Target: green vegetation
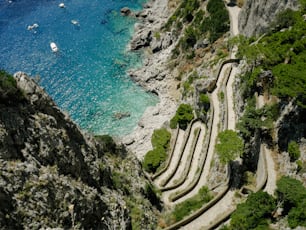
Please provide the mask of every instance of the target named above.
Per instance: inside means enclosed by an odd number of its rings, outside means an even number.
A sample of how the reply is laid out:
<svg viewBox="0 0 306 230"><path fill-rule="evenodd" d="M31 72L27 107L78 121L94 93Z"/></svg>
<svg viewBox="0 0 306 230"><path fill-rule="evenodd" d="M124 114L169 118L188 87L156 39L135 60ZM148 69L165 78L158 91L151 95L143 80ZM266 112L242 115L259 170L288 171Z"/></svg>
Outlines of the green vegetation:
<svg viewBox="0 0 306 230"><path fill-rule="evenodd" d="M306 190L302 183L295 179L285 176L283 176L277 183L277 188L276 192L277 196L277 200L274 200L274 198L266 193L261 191L254 193L250 195L245 203L238 205L236 211L232 214L231 219L230 225L228 229L242 229L268 229L268 220L272 218L272 214L276 209L276 203L283 205L284 210L282 214L284 216L288 214L288 223L291 228L295 228L298 226L306 226Z"/></svg>
<svg viewBox="0 0 306 230"><path fill-rule="evenodd" d="M191 74L188 78L183 84L183 94L182 92L183 97L187 96L189 94L187 93L193 92L194 88L193 88L192 84L194 80L197 76L196 76L193 74Z"/></svg>
<svg viewBox="0 0 306 230"><path fill-rule="evenodd" d="M243 153L244 146L243 141L234 130L226 130L218 134L218 142L216 146L216 150L219 155L221 164L225 164L228 163L238 157L242 155Z"/></svg>
<svg viewBox="0 0 306 230"><path fill-rule="evenodd" d="M190 214L194 211L202 207L204 204L209 202L213 197L210 193L207 187L203 186L199 191L198 194L194 196L175 206L175 208L172 214L173 218L174 218L175 222L182 220L185 217Z"/></svg>
<svg viewBox="0 0 306 230"><path fill-rule="evenodd" d="M288 223L290 228L294 228L298 226L306 226L306 189L301 182L295 179L285 176L283 176L277 183L277 191L276 191L279 202L283 203L284 210L284 214L288 214Z"/></svg>
<svg viewBox="0 0 306 230"><path fill-rule="evenodd" d="M153 205L159 208L161 208L160 201L159 195L158 197L159 192L154 185L150 184L151 183L146 183L144 191L145 196L151 203Z"/></svg>
<svg viewBox="0 0 306 230"><path fill-rule="evenodd" d="M154 129L151 140L153 148L157 148L160 147L164 149L164 150L168 150L170 142L171 135L167 129L163 128L155 130Z"/></svg>
<svg viewBox="0 0 306 230"><path fill-rule="evenodd" d="M205 109L205 111L208 111L210 107L210 100L207 94L201 93L200 92L199 99L199 105Z"/></svg>
<svg viewBox="0 0 306 230"><path fill-rule="evenodd" d="M268 225L267 218L271 217L271 212L275 209L276 205L274 198L265 192L259 191L259 192L251 194L246 201L246 202L238 205L236 211L232 214L229 229L237 230L254 229L268 229Z"/></svg>
<svg viewBox="0 0 306 230"><path fill-rule="evenodd" d="M20 101L23 97L22 92L17 88L17 84L15 80L12 75L3 70L0 70L0 102L7 104L10 104L16 101Z"/></svg>
<svg viewBox="0 0 306 230"><path fill-rule="evenodd" d="M287 10L278 16L271 33L269 33L256 41L254 38L247 39L242 37L236 38L236 41L238 41L239 47L238 57L246 59L255 69L256 73L249 74L249 82L253 83L257 81L258 72L268 70L272 71L274 79L272 83L269 87L269 92L278 97L285 102L289 100L294 99L297 105L302 108L306 108L306 69L304 68L306 60L306 40L305 36L306 30L306 24L303 17L306 11L304 6L300 11ZM254 83L250 85L254 88Z"/></svg>
<svg viewBox="0 0 306 230"><path fill-rule="evenodd" d="M170 123L170 127L174 130L177 126L178 123L181 129L186 129L191 120L194 118L193 111L192 107L188 104L181 104L177 110L175 116L171 119Z"/></svg>
<svg viewBox="0 0 306 230"><path fill-rule="evenodd" d="M179 35L183 27L183 24L185 24L185 29L184 33L176 47L173 52L173 56L176 57L181 54L186 54L187 59L192 59L195 55L193 48L197 42L208 38L211 43L215 41L222 36L225 32L229 31L229 15L224 4L223 0L209 0L207 6L207 12L205 12L199 7L201 3L197 0L183 0L181 4L170 18L163 29L169 30L174 27Z"/></svg>
<svg viewBox="0 0 306 230"><path fill-rule="evenodd" d="M227 9L226 9L223 1L221 0L209 0L207 6L207 11L209 12L210 16L201 26L202 26L202 31L210 31L210 41L213 42L230 29L229 15Z"/></svg>
<svg viewBox="0 0 306 230"><path fill-rule="evenodd" d="M117 153L116 146L117 148L116 144L111 136L107 135L99 135L95 136L95 138L100 145L103 153L109 153L113 154Z"/></svg>
<svg viewBox="0 0 306 230"><path fill-rule="evenodd" d="M152 142L153 150L150 150L145 156L143 163L143 167L146 171L151 173L155 173L159 166L165 161L169 147L170 143L171 135L165 128L161 128L163 129L154 130L151 141Z"/></svg>
<svg viewBox="0 0 306 230"><path fill-rule="evenodd" d="M244 140L250 140L251 137L254 136L255 130L264 128L270 130L273 128L273 122L277 119L279 112L278 104L270 105L266 105L262 108L260 109L256 109L255 101L256 103L255 97L254 96L253 98L249 99L243 115L240 120L237 126L240 131L242 135Z"/></svg>
<svg viewBox="0 0 306 230"><path fill-rule="evenodd" d="M182 19L185 22L191 22L193 19L195 11L199 8L199 1L197 0L183 0L179 7L176 10L165 25L164 27L166 30L170 30L172 27L174 22L176 22Z"/></svg>
<svg viewBox="0 0 306 230"><path fill-rule="evenodd" d="M288 151L291 161L295 161L300 157L301 153L299 149L299 147L298 143L294 141L290 141L288 145Z"/></svg>

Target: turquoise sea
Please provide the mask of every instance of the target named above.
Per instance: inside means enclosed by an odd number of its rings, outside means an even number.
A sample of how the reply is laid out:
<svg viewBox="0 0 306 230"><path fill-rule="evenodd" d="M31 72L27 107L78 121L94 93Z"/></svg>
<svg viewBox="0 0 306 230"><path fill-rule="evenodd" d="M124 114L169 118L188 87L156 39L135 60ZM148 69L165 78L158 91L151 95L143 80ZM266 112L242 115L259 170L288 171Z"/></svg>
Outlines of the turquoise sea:
<svg viewBox="0 0 306 230"><path fill-rule="evenodd" d="M67 0L63 1L47 0L0 0L0 69L4 69L11 73L22 71L32 76L40 75L40 84L63 110L67 111L71 117L81 128L96 134L109 134L115 136L122 136L131 132L147 107L156 104L158 99L154 96L145 92L139 87L134 84L126 74L127 70L141 65L141 54L126 52L126 47L133 32L133 25L137 20L120 15L120 9L125 6L135 10L140 9L145 0ZM117 113L129 113L131 116L118 120L113 116ZM55 42L60 50L56 53L51 52L50 42ZM32 26L36 23L38 27L28 30L28 26ZM60 8L59 3L64 3L65 8Z"/></svg>

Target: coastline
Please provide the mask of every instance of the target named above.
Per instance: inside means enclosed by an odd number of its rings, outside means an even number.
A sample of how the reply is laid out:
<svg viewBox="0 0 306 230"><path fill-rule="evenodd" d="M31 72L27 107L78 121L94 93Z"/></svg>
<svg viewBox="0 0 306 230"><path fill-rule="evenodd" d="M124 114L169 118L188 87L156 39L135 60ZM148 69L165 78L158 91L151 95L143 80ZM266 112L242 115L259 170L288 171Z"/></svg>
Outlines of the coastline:
<svg viewBox="0 0 306 230"><path fill-rule="evenodd" d="M128 46L128 50L135 50L140 49L145 51L143 66L137 69L132 69L127 72L134 82L139 85L147 91L156 94L159 98L159 102L154 106L148 107L145 111L137 125L131 133L119 139L119 142L125 146L130 151L134 153L139 160L142 160L146 153L152 149L151 141L151 137L154 130L160 128L172 118L176 111L179 97L179 93L177 89L177 82L167 67L167 61L174 45L168 33L161 39L157 39L152 35L155 31L159 31L164 22L167 20L169 14L168 5L168 0L149 0L144 6L143 10L137 13L137 17L141 18L135 25L135 29L134 34ZM157 52L152 52L155 46L160 46L160 50Z"/></svg>

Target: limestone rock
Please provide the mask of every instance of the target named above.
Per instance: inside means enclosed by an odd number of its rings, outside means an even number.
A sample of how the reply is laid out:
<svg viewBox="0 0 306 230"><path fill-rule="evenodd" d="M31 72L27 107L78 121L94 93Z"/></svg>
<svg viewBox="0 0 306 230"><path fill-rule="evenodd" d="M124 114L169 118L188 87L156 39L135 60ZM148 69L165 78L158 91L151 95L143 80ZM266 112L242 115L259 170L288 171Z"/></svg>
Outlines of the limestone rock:
<svg viewBox="0 0 306 230"><path fill-rule="evenodd" d="M137 196L140 200L144 200L142 192L145 182L139 164L126 162L134 175L125 172L126 180L124 191L119 186L114 188L113 171L115 167L112 162L104 153L111 150L105 147L100 140L82 132L56 105L43 89L24 73L20 72L14 75L17 82L16 93L19 97L12 98L10 103L0 100L0 204L0 229L31 229L50 228L73 229L107 229L111 226L117 229L131 229L131 221L130 212L123 196L123 192L130 188L132 196ZM152 207L144 201L141 208L147 212L146 217L141 220L141 229L150 229L150 225L155 221L155 217L152 213ZM124 150L119 153L127 156ZM116 147L112 154L116 154Z"/></svg>
<svg viewBox="0 0 306 230"><path fill-rule="evenodd" d="M132 40L130 44L131 48L131 50L138 50L145 47L149 46L152 39L152 31L145 30L142 30L138 31Z"/></svg>
<svg viewBox="0 0 306 230"><path fill-rule="evenodd" d="M173 39L170 32L166 32L168 33L163 34L161 38L157 39L158 38L153 38L151 45L152 52L155 53L159 51L167 48L173 43Z"/></svg>
<svg viewBox="0 0 306 230"><path fill-rule="evenodd" d="M202 80L197 81L195 85L198 92L205 93L207 92L211 93L214 89L216 86L216 79L205 79L204 81Z"/></svg>
<svg viewBox="0 0 306 230"><path fill-rule="evenodd" d="M127 7L123 7L120 11L122 15L127 16L129 16L131 14L131 10Z"/></svg>
<svg viewBox="0 0 306 230"><path fill-rule="evenodd" d="M239 16L239 29L240 33L248 37L261 34L265 32L269 26L269 25L273 20L278 13L288 8L292 8L293 9L297 8L298 2L297 0L287 1L289 0L246 0L243 6Z"/></svg>

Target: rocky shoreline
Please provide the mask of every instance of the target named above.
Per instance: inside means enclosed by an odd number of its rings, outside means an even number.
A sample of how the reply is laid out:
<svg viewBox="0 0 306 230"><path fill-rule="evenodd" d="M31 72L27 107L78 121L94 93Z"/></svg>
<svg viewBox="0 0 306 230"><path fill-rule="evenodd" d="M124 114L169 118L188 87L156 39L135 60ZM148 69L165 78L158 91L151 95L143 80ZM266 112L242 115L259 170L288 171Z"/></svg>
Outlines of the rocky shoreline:
<svg viewBox="0 0 306 230"><path fill-rule="evenodd" d="M167 67L167 62L173 48L174 43L170 33L161 34L158 32L167 19L170 14L168 8L168 0L152 0L145 4L142 11L134 13L125 8L121 10L121 13L127 16L133 16L138 18L139 22L135 24L135 30L134 35L128 47L129 50L144 50L145 54L145 59L143 65L140 69L133 69L128 72L132 80L149 92L156 94L159 98L159 103L152 107L147 108L135 129L128 135L122 138L120 142L125 145L127 149L135 153L138 159L142 160L146 152L152 149L151 142L151 136L154 130L161 127L172 118L175 113L180 95L177 89L177 82Z"/></svg>

